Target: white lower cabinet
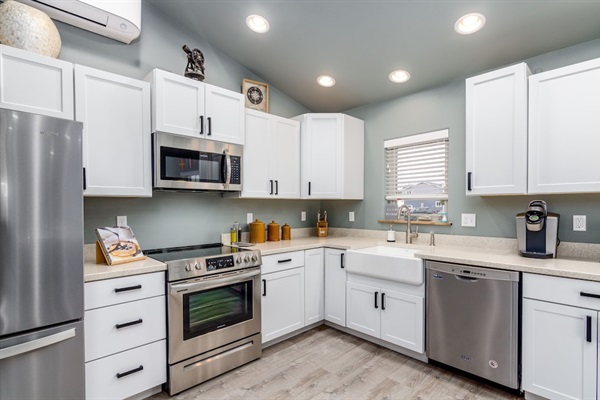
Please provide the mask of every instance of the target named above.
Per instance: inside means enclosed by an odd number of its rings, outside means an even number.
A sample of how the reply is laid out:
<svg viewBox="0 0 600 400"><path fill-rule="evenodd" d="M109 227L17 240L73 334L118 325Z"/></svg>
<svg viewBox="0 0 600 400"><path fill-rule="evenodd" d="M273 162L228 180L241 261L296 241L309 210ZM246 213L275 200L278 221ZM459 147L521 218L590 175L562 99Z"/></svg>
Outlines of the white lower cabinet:
<svg viewBox="0 0 600 400"><path fill-rule="evenodd" d="M600 283L540 275L524 274L523 283L523 319L522 344L523 358L522 387L525 392L550 399L597 399L598 380L598 312L600 308Z"/></svg>
<svg viewBox="0 0 600 400"><path fill-rule="evenodd" d="M158 387L166 381L166 326L164 272L158 272L149 274L85 283L85 341L86 399L124 399Z"/></svg>
<svg viewBox="0 0 600 400"><path fill-rule="evenodd" d="M297 252L285 253L263 257L262 273L262 296L261 300L262 316L262 344L304 327L305 310L304 303L304 251Z"/></svg>
<svg viewBox="0 0 600 400"><path fill-rule="evenodd" d="M403 284L386 282L382 280L349 274L347 285L347 306L346 327L419 353L424 353L424 296L413 293L401 292L405 288L412 292L416 290Z"/></svg>
<svg viewBox="0 0 600 400"><path fill-rule="evenodd" d="M305 251L305 318L304 322L305 326L324 320L324 296L325 292L324 283L324 250L320 248Z"/></svg>
<svg viewBox="0 0 600 400"><path fill-rule="evenodd" d="M341 326L346 326L346 284L347 274L345 268L344 261L345 251L343 250L325 248L325 312L324 319Z"/></svg>

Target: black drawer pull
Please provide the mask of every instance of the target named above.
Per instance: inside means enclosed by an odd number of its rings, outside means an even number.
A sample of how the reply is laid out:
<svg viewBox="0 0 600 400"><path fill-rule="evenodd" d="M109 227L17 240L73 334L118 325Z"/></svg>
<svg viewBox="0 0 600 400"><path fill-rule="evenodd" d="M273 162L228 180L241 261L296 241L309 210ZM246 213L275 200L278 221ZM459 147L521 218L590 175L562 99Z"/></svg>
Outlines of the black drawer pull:
<svg viewBox="0 0 600 400"><path fill-rule="evenodd" d="M469 172L467 174L467 189L468 191L472 191L472 174L473 173Z"/></svg>
<svg viewBox="0 0 600 400"><path fill-rule="evenodd" d="M291 257L290 259L285 259L276 261L279 263L283 263L290 262L292 261Z"/></svg>
<svg viewBox="0 0 600 400"><path fill-rule="evenodd" d="M580 292L580 296L593 298L597 298L600 299L600 294L596 294L583 292Z"/></svg>
<svg viewBox="0 0 600 400"><path fill-rule="evenodd" d="M121 324L117 324L115 325L116 329L119 329L135 325L140 324L144 321L141 318L137 320Z"/></svg>
<svg viewBox="0 0 600 400"><path fill-rule="evenodd" d="M308 182L308 194L310 197L311 193L311 182Z"/></svg>
<svg viewBox="0 0 600 400"><path fill-rule="evenodd" d="M204 134L204 118L202 114L200 117L199 115L200 123L200 129L199 134L202 135Z"/></svg>
<svg viewBox="0 0 600 400"><path fill-rule="evenodd" d="M266 279L262 279L263 285L263 291L262 296L266 296Z"/></svg>
<svg viewBox="0 0 600 400"><path fill-rule="evenodd" d="M375 292L374 295L374 308L378 309L378 304L377 300L378 298L379 292Z"/></svg>
<svg viewBox="0 0 600 400"><path fill-rule="evenodd" d="M592 342L592 317L590 316L586 316L586 341L590 343Z"/></svg>
<svg viewBox="0 0 600 400"><path fill-rule="evenodd" d="M121 292L134 290L141 289L142 287L141 283L140 285L137 285L128 287L120 288L116 288L114 289L115 293L119 293Z"/></svg>
<svg viewBox="0 0 600 400"><path fill-rule="evenodd" d="M143 365L140 365L140 366L129 371L128 371L121 373L117 373L116 376L119 379L132 374L143 370Z"/></svg>
<svg viewBox="0 0 600 400"><path fill-rule="evenodd" d="M270 193L268 193L272 195L273 193L273 182L275 181L271 180L270 181Z"/></svg>
<svg viewBox="0 0 600 400"><path fill-rule="evenodd" d="M345 253L341 253L340 266L341 268L345 268L344 257Z"/></svg>
<svg viewBox="0 0 600 400"><path fill-rule="evenodd" d="M384 310L385 310L385 293L382 293L381 298L381 309Z"/></svg>
<svg viewBox="0 0 600 400"><path fill-rule="evenodd" d="M207 135L212 135L212 134L211 117L207 117L208 125L208 131Z"/></svg>

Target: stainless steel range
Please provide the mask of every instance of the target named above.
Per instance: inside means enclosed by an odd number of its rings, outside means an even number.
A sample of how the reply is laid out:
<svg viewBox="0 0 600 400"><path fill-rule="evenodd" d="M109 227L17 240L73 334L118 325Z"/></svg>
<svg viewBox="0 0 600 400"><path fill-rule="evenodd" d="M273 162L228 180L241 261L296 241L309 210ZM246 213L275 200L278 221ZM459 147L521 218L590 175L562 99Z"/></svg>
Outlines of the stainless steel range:
<svg viewBox="0 0 600 400"><path fill-rule="evenodd" d="M144 251L148 255L167 264L168 361L168 376L167 389L170 395L175 394L262 356L261 335L260 277L261 255L259 251L234 248L217 244L204 245Z"/></svg>

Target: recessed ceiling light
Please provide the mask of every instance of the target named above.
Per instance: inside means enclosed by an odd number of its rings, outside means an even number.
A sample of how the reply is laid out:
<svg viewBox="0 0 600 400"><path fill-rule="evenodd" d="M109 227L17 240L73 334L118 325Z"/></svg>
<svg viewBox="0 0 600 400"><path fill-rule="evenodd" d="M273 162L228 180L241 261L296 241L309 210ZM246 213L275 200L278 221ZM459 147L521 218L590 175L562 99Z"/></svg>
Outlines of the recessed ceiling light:
<svg viewBox="0 0 600 400"><path fill-rule="evenodd" d="M397 83L402 83L406 82L411 78L410 73L404 70L396 70L391 73L390 72L389 78L392 82Z"/></svg>
<svg viewBox="0 0 600 400"><path fill-rule="evenodd" d="M485 17L481 14L477 13L470 13L459 18L455 23L454 28L457 33L465 35L474 33L478 31L485 25L486 21Z"/></svg>
<svg viewBox="0 0 600 400"><path fill-rule="evenodd" d="M334 86L336 82L335 79L330 76L326 75L322 75L317 78L317 83L322 86L325 87L330 87Z"/></svg>
<svg viewBox="0 0 600 400"><path fill-rule="evenodd" d="M253 31L259 33L263 33L267 32L270 28L268 21L263 17L259 15L254 14L247 17L246 22L247 26Z"/></svg>

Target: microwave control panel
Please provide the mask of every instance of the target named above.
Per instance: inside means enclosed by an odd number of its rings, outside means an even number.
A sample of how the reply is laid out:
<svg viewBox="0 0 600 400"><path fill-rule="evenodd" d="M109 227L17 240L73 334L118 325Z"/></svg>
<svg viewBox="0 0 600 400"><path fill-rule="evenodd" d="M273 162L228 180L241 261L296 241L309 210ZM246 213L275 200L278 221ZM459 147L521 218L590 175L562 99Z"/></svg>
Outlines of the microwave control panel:
<svg viewBox="0 0 600 400"><path fill-rule="evenodd" d="M231 156L231 176L230 183L233 184L241 184L241 157L235 156Z"/></svg>

